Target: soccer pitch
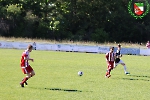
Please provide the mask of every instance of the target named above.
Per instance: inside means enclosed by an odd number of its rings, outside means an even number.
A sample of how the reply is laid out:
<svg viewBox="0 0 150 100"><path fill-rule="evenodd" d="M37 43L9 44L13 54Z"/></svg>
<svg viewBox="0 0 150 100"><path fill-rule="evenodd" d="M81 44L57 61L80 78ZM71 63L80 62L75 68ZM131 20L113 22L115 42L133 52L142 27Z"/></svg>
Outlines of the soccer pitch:
<svg viewBox="0 0 150 100"><path fill-rule="evenodd" d="M30 66L31 65L35 71L35 76L28 80L28 85L23 88L19 85L20 82L25 75L22 72L20 66L20 60L23 50L7 49L0 49L0 100L148 100L150 97L149 93L150 83L150 56L133 56L123 55L122 60L126 63L128 70L131 74L125 76L122 65L118 65L116 69L112 70L111 75L112 75L109 79L104 77L106 70L106 66L105 55L103 54L78 53L72 52L66 52L44 51L32 51L29 57L34 58L34 62L30 62ZM78 71L83 71L83 76L77 76Z"/></svg>

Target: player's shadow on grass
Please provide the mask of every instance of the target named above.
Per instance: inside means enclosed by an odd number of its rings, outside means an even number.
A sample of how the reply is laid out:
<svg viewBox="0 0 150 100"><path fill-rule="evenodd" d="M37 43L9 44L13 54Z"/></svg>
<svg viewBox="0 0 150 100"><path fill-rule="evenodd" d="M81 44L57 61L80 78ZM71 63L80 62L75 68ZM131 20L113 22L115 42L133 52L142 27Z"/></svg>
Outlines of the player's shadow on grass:
<svg viewBox="0 0 150 100"><path fill-rule="evenodd" d="M125 80L139 80L146 81L150 81L150 76L146 76L134 75L128 75L132 77L130 78L122 78ZM133 79L133 77L134 77L134 78ZM147 79L146 80L146 78L147 78Z"/></svg>
<svg viewBox="0 0 150 100"><path fill-rule="evenodd" d="M149 78L150 78L150 76L146 76L134 75L130 75L128 76L138 77Z"/></svg>
<svg viewBox="0 0 150 100"><path fill-rule="evenodd" d="M46 90L59 91L60 91L73 92L83 92L81 90L71 89L67 89L55 88L45 88Z"/></svg>
<svg viewBox="0 0 150 100"><path fill-rule="evenodd" d="M44 88L46 90L57 91L72 92L83 92L83 91L74 89L68 89L56 88ZM29 87L33 89L41 89L39 90L44 89L42 88L31 87ZM94 92L92 91L84 91L85 92Z"/></svg>

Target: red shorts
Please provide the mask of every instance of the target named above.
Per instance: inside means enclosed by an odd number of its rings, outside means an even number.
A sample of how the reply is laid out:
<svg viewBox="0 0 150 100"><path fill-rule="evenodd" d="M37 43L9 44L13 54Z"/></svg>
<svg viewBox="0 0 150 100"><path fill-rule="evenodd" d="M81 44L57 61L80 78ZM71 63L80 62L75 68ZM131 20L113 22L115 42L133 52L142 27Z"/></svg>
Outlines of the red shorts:
<svg viewBox="0 0 150 100"><path fill-rule="evenodd" d="M33 70L31 66L30 65L26 67L21 66L23 67L20 68L22 68L22 72L25 74L31 73Z"/></svg>
<svg viewBox="0 0 150 100"><path fill-rule="evenodd" d="M113 69L114 67L114 61L109 61L108 68L109 69Z"/></svg>

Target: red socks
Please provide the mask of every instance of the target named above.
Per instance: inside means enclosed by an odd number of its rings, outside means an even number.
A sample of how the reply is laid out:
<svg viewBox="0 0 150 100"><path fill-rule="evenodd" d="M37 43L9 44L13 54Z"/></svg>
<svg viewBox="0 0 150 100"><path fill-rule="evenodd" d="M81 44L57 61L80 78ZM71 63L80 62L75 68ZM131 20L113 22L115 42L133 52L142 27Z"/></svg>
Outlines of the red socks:
<svg viewBox="0 0 150 100"><path fill-rule="evenodd" d="M22 81L21 84L24 84L28 79L26 76Z"/></svg>

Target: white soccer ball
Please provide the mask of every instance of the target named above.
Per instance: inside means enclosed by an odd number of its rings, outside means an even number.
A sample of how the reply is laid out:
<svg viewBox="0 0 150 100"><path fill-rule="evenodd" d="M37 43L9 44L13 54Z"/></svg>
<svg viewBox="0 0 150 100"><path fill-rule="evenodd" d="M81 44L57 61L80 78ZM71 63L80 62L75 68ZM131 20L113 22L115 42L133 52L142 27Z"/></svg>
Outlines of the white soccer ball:
<svg viewBox="0 0 150 100"><path fill-rule="evenodd" d="M81 72L80 70L78 73L79 76L82 76L83 74L82 70Z"/></svg>

